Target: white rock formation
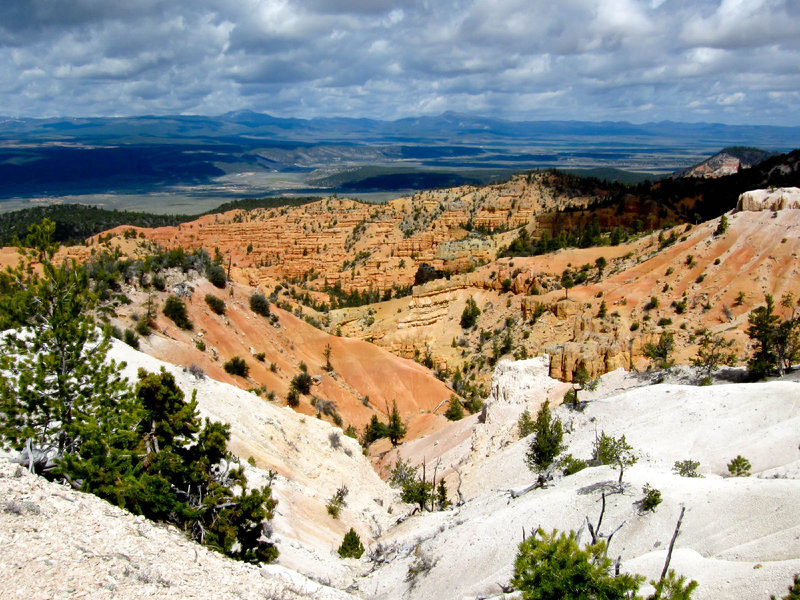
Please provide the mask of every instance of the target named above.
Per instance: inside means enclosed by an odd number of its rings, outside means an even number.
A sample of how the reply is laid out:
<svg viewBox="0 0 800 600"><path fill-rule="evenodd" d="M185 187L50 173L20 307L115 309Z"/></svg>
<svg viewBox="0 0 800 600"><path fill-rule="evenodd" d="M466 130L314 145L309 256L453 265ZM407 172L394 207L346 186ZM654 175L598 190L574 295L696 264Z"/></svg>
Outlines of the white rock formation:
<svg viewBox="0 0 800 600"><path fill-rule="evenodd" d="M738 197L736 211L760 211L764 210L773 211L791 209L800 209L800 188L794 187L786 187L788 188L765 189L761 189L744 192Z"/></svg>

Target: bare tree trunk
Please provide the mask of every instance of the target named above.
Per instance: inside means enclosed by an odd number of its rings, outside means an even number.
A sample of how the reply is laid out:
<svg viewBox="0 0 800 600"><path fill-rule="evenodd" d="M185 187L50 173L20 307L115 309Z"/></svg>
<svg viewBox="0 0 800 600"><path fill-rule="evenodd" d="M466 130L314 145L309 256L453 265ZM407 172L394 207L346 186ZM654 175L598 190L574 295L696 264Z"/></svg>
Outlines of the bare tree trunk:
<svg viewBox="0 0 800 600"><path fill-rule="evenodd" d="M666 559L660 578L660 582L663 582L667 574L674 546L679 533L685 511L685 507L682 506L680 515L673 535L671 540ZM660 595L657 591L656 596L656 600L659 598Z"/></svg>
<svg viewBox="0 0 800 600"><path fill-rule="evenodd" d="M453 470L456 474L458 478L458 483L456 491L459 499L458 504L459 506L464 504L465 502L463 495L461 491L462 479L461 473L456 466L452 466Z"/></svg>

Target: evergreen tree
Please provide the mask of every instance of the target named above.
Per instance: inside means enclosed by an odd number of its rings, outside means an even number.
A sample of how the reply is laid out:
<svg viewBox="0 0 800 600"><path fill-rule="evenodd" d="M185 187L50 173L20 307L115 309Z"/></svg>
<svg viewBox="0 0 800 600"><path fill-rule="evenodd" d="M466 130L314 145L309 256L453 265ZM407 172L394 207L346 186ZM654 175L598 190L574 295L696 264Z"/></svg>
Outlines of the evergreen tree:
<svg viewBox="0 0 800 600"><path fill-rule="evenodd" d="M562 444L563 434L563 428L559 419L553 418L549 408L549 401L546 401L539 409L533 427L534 436L530 443L526 458L526 463L531 470L540 472L546 470L557 456L565 448Z"/></svg>
<svg viewBox="0 0 800 600"><path fill-rule="evenodd" d="M568 298L569 289L575 286L575 281L574 274L569 269L565 269L562 273L561 278L561 284L565 291L565 298Z"/></svg>
<svg viewBox="0 0 800 600"><path fill-rule="evenodd" d="M448 408L444 415L448 420L453 421L458 421L464 417L464 411L460 401L457 397L453 395L450 399L448 404Z"/></svg>
<svg viewBox="0 0 800 600"><path fill-rule="evenodd" d="M775 345L776 332L780 318L774 312L774 304L773 297L767 293L765 299L766 305L755 308L750 314L748 319L749 323L747 333L753 343L753 354L747 364L749 373L752 378L757 380L762 379L773 373L778 360Z"/></svg>
<svg viewBox="0 0 800 600"><path fill-rule="evenodd" d="M439 510L444 510L449 507L452 503L448 498L447 494L447 490L444 479L440 479L440 480L437 486L436 495L436 505Z"/></svg>
<svg viewBox="0 0 800 600"><path fill-rule="evenodd" d="M364 548L360 540L360 538L352 527L345 535L343 541L338 550L338 554L343 558L360 558L364 552Z"/></svg>
<svg viewBox="0 0 800 600"><path fill-rule="evenodd" d="M96 299L90 291L87 271L72 261L57 265L51 262L57 248L51 241L55 228L52 222L46 220L40 225L33 225L26 240L29 250L20 249L23 255L21 266L8 274L15 283L14 291L4 299L6 319L20 329L4 334L0 363L0 433L6 444L19 451L28 446L30 464L39 472L53 469L60 458L79 449L87 433L94 428L107 431L126 426L137 416L130 413L130 389L119 373L119 365L105 359L110 343L107 337L102 337L86 310L96 306ZM42 276L36 275L30 267L34 261L41 263Z"/></svg>
<svg viewBox="0 0 800 600"><path fill-rule="evenodd" d="M657 344L649 343L645 345L643 353L651 359L653 365L660 369L669 369L674 364L674 360L671 359L671 355L674 349L674 338L673 334L667 331L662 331Z"/></svg>
<svg viewBox="0 0 800 600"><path fill-rule="evenodd" d="M643 579L636 575L622 574L616 577L612 575L612 561L606 555L606 542L602 540L581 549L577 542L575 533L558 533L555 529L550 535L540 528L537 533L520 543L514 566L513 586L522 593L523 600L584 600L588 599L625 600L633 596Z"/></svg>
<svg viewBox="0 0 800 600"><path fill-rule="evenodd" d="M375 441L382 438L388 437L387 425L379 421L377 415L372 415L371 420L365 428L362 440L362 444L365 448Z"/></svg>
<svg viewBox="0 0 800 600"><path fill-rule="evenodd" d="M5 335L0 363L0 436L4 445L27 452L31 468L87 492L94 493L137 514L176 524L197 540L231 556L251 562L270 561L278 552L263 536L263 521L270 518L276 504L268 487L248 491L243 471L228 452L229 426L217 423L200 422L194 398L188 403L169 373L151 374L141 371L135 393L120 373L121 366L107 359L109 340L101 337L88 311L97 306L96 297L91 293L86 269L73 263L52 264L55 248L50 242L54 227L47 221L31 229L21 267L7 273L4 315L20 329ZM41 277L28 268L33 258L42 265Z"/></svg>
<svg viewBox="0 0 800 600"><path fill-rule="evenodd" d="M593 451L592 461L596 464L611 465L616 465L619 469L618 485L622 490L622 480L625 468L631 466L637 462L638 458L633 451L633 448L627 443L624 435L619 438L607 435L602 431L600 437L596 439Z"/></svg>
<svg viewBox="0 0 800 600"><path fill-rule="evenodd" d="M397 446L399 442L406 434L406 427L397 408L396 401L393 401L393 408L389 418L389 421L386 427L386 432L393 446Z"/></svg>
<svg viewBox="0 0 800 600"><path fill-rule="evenodd" d="M468 298L460 320L460 324L463 329L467 329L471 328L476 324L477 320L481 313L481 312L474 299L471 297Z"/></svg>

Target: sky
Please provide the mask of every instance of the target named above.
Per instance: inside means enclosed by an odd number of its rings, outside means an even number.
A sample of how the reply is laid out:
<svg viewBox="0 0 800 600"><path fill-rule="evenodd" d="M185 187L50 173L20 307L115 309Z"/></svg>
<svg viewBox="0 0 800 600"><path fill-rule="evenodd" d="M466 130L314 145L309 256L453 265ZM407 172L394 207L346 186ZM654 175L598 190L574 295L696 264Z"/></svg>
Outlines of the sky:
<svg viewBox="0 0 800 600"><path fill-rule="evenodd" d="M283 117L362 117L392 119L451 111L516 120L704 121L737 124L800 126L800 0L279 0L1 0L0 5L0 115L12 117L109 116L187 114L213 115L247 109Z"/></svg>

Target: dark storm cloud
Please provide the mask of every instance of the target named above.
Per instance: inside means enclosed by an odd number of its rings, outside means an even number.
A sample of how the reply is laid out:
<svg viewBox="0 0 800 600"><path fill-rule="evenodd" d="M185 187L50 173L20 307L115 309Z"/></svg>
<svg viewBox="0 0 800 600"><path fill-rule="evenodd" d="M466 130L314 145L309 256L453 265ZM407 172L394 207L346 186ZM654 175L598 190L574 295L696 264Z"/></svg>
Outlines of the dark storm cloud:
<svg viewBox="0 0 800 600"><path fill-rule="evenodd" d="M800 4L794 0L421 0L398 2L382 0L139 0L132 2L105 0L4 0L0 9L0 113L17 116L195 113L216 114L245 107L284 116L364 116L390 118L452 110L528 119L709 120L738 123L800 124L800 35Z"/></svg>

